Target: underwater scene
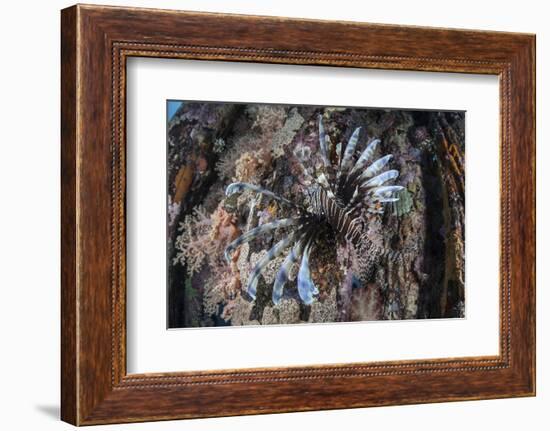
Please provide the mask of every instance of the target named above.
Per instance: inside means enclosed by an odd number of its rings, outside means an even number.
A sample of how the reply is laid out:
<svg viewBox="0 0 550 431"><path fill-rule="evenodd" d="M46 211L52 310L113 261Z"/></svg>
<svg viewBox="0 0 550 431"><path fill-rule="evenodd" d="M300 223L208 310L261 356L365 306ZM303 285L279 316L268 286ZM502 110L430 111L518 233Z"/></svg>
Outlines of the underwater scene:
<svg viewBox="0 0 550 431"><path fill-rule="evenodd" d="M180 101L167 101L167 268L168 328L177 328L447 318L465 317L465 236L464 225L465 203L465 111L452 111Z"/></svg>

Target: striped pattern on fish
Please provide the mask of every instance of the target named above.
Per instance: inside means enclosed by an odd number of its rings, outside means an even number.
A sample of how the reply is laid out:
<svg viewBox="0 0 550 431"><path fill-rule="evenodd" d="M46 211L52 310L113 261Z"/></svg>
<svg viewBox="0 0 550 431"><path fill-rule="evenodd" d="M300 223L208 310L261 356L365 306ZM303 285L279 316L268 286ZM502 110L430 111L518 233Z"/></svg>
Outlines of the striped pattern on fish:
<svg viewBox="0 0 550 431"><path fill-rule="evenodd" d="M395 169L386 170L392 159L392 155L385 155L373 161L377 149L382 141L372 138L358 156L357 153L362 128L355 128L346 145L339 144L339 155L335 163L331 163L332 144L319 115L319 153L322 163L318 169L311 159L309 148L303 147L302 152L294 152L308 182L303 191L310 204L307 208L260 186L247 183L232 183L226 189L227 196L247 190L268 197L297 212L294 216L264 224L244 233L226 247L225 256L229 260L233 251L243 244L270 232L283 228L287 232L257 263L249 278L246 292L255 300L260 276L270 262L287 251L285 258L277 272L273 286L272 300L275 305L280 303L293 266L299 264L297 280L297 291L302 302L307 305L312 304L319 292L312 278L310 266L311 252L317 241L322 241L325 230L319 228L320 223L326 224L334 234L337 241L348 243L355 252L359 268L358 278L366 282L370 279L380 259L381 251L368 236L364 211L380 214L384 212L384 204L399 201L399 192L404 188L399 185L387 185L398 178L399 172Z"/></svg>
<svg viewBox="0 0 550 431"><path fill-rule="evenodd" d="M354 244L358 241L362 233L362 226L359 219L352 216L354 208L347 210L339 205L335 199L331 198L325 190L321 189L317 189L313 194L311 202L312 204L312 212L322 218L324 218L336 233L338 235Z"/></svg>

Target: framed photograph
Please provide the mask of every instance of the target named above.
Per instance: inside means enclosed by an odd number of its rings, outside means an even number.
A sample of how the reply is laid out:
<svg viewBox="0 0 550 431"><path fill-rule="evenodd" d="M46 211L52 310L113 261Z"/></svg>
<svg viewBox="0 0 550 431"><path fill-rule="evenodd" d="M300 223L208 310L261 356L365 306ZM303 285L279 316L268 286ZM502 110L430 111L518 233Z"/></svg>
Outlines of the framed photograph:
<svg viewBox="0 0 550 431"><path fill-rule="evenodd" d="M535 395L535 35L81 5L62 10L62 365L62 420L81 425L527 396Z"/></svg>

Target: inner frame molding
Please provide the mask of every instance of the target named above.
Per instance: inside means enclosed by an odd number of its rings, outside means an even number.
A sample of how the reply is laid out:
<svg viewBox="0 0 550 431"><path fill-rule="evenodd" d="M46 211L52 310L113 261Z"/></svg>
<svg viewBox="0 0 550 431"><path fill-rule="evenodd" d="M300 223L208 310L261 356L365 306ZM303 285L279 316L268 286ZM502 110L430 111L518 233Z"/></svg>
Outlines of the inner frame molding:
<svg viewBox="0 0 550 431"><path fill-rule="evenodd" d="M529 35L360 24L92 6L76 6L62 11L62 119L63 123L62 144L62 419L74 424L89 424L307 410L534 395L535 365L534 228L534 37ZM125 232L126 164L126 60L130 57L143 57L338 66L364 68L490 74L499 76L500 86L500 355L493 356L231 370L127 375L126 368L126 244ZM345 40L341 42L303 42L303 36L313 32L330 34L337 30ZM245 394L252 390L261 392L264 402L249 400ZM225 28L208 35L202 28L214 25ZM254 35L255 24L274 32ZM353 42L355 47L347 52L338 44ZM311 396L307 400L299 396L306 389ZM445 55L431 55L451 46ZM370 45L369 38L376 37L377 47ZM99 204L85 201L94 195Z"/></svg>
<svg viewBox="0 0 550 431"><path fill-rule="evenodd" d="M294 367L315 365L321 365L321 364L352 364L353 366L358 365L361 370L368 371L368 369L363 369L362 364L357 363L429 359L429 358L462 357L462 356L490 356L499 354L499 291L498 287L500 273L498 259L499 226L492 224L494 219L498 218L500 212L498 207L500 203L499 182L499 106L498 107L499 87L499 81L496 75L459 75L443 74L443 73L434 74L429 72L394 72L393 70L386 73L394 75L394 84L399 86L400 80L402 83L409 83L404 85L406 87L413 85L406 79L418 79L426 82L424 91L435 91L439 94L442 90L431 90L432 86L429 82L445 77L451 86L456 78L456 86L464 80L464 83L470 82L470 78L485 76L484 80L490 77L494 89L490 98L485 98L494 107L495 113L489 124L486 120L482 122L494 132L491 140L481 139L473 134L473 127L476 121L479 123L479 118L483 115L478 111L478 114L474 114L474 111L469 113L471 121L469 128L471 133L469 144L470 145L469 164L467 164L466 170L468 173L475 174L475 164L479 165L479 158L480 147L489 146L493 149L491 153L492 157L488 158L485 166L491 165L491 179L494 180L489 190L487 181L479 171L486 168L479 166L477 181L470 177L471 186L475 184L484 184L483 189L489 195L492 203L494 201L494 206L491 206L491 217L485 218L486 222L491 223L490 230L494 232L494 242L492 242L490 247L479 243L479 247L476 244L478 239L472 232L466 236L474 241L468 245L473 246L469 258L472 259L475 253L475 248L485 247L485 253L491 254L491 259L495 264L490 266L492 279L486 287L483 287L486 284L479 277L482 277L483 266L475 271L473 260L468 273L472 276L468 278L468 286L473 287L469 290L471 296L471 304L474 305L475 294L479 294L481 289L486 291L485 296L490 292L492 302L490 310L494 317L494 329L490 330L494 343L489 345L494 346L492 351L483 352L472 348L464 347L461 352L447 352L439 347L438 352L429 352L423 355L418 354L417 343L407 348L400 346L403 339L400 332L412 329L405 327L410 325L401 322L403 325L394 326L394 332L390 342L396 349L404 353L410 353L415 356L407 358L399 356L374 358L369 355L352 354L345 353L348 349L345 346L352 347L352 341L345 342L336 349L342 352L337 359L327 357L320 352L318 356L309 353L306 355L309 360L296 361L296 349L305 349L305 351L320 349L323 350L320 346L325 346L325 350L333 350L335 347L333 338L326 338L322 335L324 330L330 331L331 328L323 328L322 325L316 328L304 328L302 324L298 330L316 329L318 331L314 334L308 332L303 333L306 338L302 347L295 346L294 349L282 346L275 349L275 352L269 350L269 344L288 343L288 336L292 337L292 331L290 327L280 328L280 330L285 330L286 335L277 335L278 332L267 332L261 329L250 329L250 330L237 329L235 327L234 330L227 329L220 332L220 330L215 331L201 330L205 336L197 336L198 334L180 334L178 339L175 333L179 331L170 331L163 335L163 326L158 324L163 318L162 316L151 316L162 307L160 297L163 296L160 292L154 293L162 285L159 284L164 275L158 272L156 267L147 274L148 260L156 262L158 250L154 253L147 251L139 264L140 277L137 272L136 263L131 256L138 251L133 248L137 245L133 238L142 238L138 240L141 244L147 244L146 250L155 243L143 242L146 241L141 234L151 236L151 233L146 233L149 229L155 229L155 237L158 239L161 234L156 224L151 224L148 226L143 222L147 209L142 207L142 211L132 206L135 205L136 192L139 199L145 207L151 205L146 203L147 200L157 198L149 195L147 196L141 194L138 183L133 183L133 181L144 181L138 178L149 177L149 181L154 182L164 174L152 166L149 169L148 164L152 162L152 159L146 158L138 168L135 167L135 154L145 150L145 147L149 148L156 145L163 132L160 127L157 115L161 115L161 112L151 112L146 115L141 114L141 117L137 118L133 112L140 110L135 106L138 98L140 105L144 103L148 106L153 102L153 99L148 98L144 100L141 91L146 91L146 94L163 96L161 98L170 97L170 86L177 85L183 79L183 82L190 82L185 72L187 70L187 63L191 68L197 68L206 72L211 71L213 76L220 76L219 80L223 80L224 73L233 70L233 74L243 70L243 73L253 73L257 65L260 70L265 70L267 82L277 87L283 85L277 76L272 76L279 70L282 75L290 72L291 76L315 79L319 72L329 75L336 74L340 76L344 87L332 91L341 95L354 90L344 86L346 77L350 79L363 77L365 81L352 81L353 85L361 88L362 97L354 96L355 103L360 102L361 99L366 100L371 98L372 90L365 91L364 86L369 85L370 80L369 75L362 75L373 69L312 67L311 66L288 66L288 65L259 64L222 62L201 62L196 60L166 59L158 60L152 57L143 57L126 56L128 90L126 105L128 110L128 153L126 158L128 165L127 167L128 182L128 205L130 205L131 213L128 213L128 260L126 266L128 272L127 277L128 284L127 300L127 370L126 373L131 375L133 373L170 372L179 371L199 371L199 370L214 369L219 371L226 368L287 367L290 363ZM372 344L373 341L368 341L370 331L373 331L375 334L384 329L376 325L369 329L363 325L351 325L347 330L345 325L339 328L339 337L346 337L349 340L348 335L351 339L361 340L363 346L370 345L372 347L367 350L384 350L383 345ZM201 91L208 91L208 97L210 99L218 93L222 100L232 100L231 96L236 97L242 90L232 91L232 95L226 95L219 83L208 83L208 79L199 85L199 88L206 85L208 88L192 91L194 97L200 96ZM464 342L465 344L477 343L478 346L482 347L477 337L475 328L476 326L469 322L471 328L470 336L457 335L451 335L442 329L439 336L446 338L453 346ZM215 365L205 362L211 361L211 355L216 355L215 351L225 351L229 346L241 346L237 349L243 357L242 360L235 360L235 357L232 362L229 358L225 360L219 359ZM469 196L470 205L468 209L471 210L469 228L474 229L473 226L476 224L478 229L486 229L477 221L476 208L483 208L484 202L478 202L480 206L475 205L475 195L476 191L473 187ZM420 91L411 89L417 96L408 97L409 106L416 106L415 103L421 103L422 107L439 107L437 97L431 102L418 100ZM420 327L409 334L415 336L413 332L421 338L417 341L424 345L432 344L428 327ZM272 340L267 342L264 360L261 360L262 354L258 354L258 359L251 361L250 356L255 357L256 347L251 347L250 343L255 344L254 339L261 343L262 340ZM138 78L139 74L136 70L144 67L143 73L155 64L158 71L152 81L152 76L147 83L140 81L144 78ZM297 87L294 92L281 89L282 94L278 99L283 100L290 95L296 93L294 98L288 99L298 103L302 97L301 91ZM140 289L136 284L141 285L141 289L150 291L149 295L152 294L146 304L141 299L140 308L137 308L136 298L145 293L143 292L140 294ZM256 90L252 92L262 96L265 100L271 100L269 89L262 91L262 84L260 82L253 87ZM223 339L218 339L221 344L216 349L204 357L204 361L200 359L208 345L211 349L218 338L213 336L218 335ZM145 230L136 237L136 226L132 228L132 220L141 219L141 229ZM449 93L444 97L451 105L461 97L456 98ZM415 321L432 327L446 322ZM148 358L147 363L150 365L138 367L134 365L136 361L141 362ZM277 351L281 352L281 356L276 364L272 357L272 354L277 354ZM391 83L386 90L400 92L409 90L398 90ZM163 67L178 67L171 72L163 73ZM148 127L149 118L155 115L154 127ZM242 80L236 80L234 86L238 88L245 83ZM155 274L155 277L144 283L144 277ZM146 139L143 137L149 133L150 129L157 130L155 134L151 134ZM241 331L242 347L235 332ZM317 334L317 342L312 342L308 337ZM160 337L171 335L171 337L160 343ZM463 109L471 109L463 104L465 102L457 102ZM378 341L374 343L384 343L384 337L378 336ZM386 72L382 70L374 73L383 77ZM379 103L384 100L384 95L374 99ZM179 92L185 93L187 85L183 85ZM396 100L391 99L394 106L400 106ZM478 260L484 261L484 257L478 253ZM195 346L187 352L188 349L184 345ZM294 67L302 72L298 74L294 72ZM195 341L186 337L195 335ZM176 343L178 346L177 348L174 344L170 350L170 343ZM468 84L464 90L466 93L469 93ZM427 99L434 99L432 95L428 94ZM258 77L259 81L262 82L262 73ZM161 80L162 82L156 85L154 81ZM138 211L139 216L134 216L134 211ZM212 91L211 85L219 90ZM147 326L152 325L150 334ZM200 79L201 75L200 71L196 79ZM477 97L475 93L467 97ZM471 320L473 316L470 314L467 320ZM166 81L172 81L171 85L166 84ZM318 83L324 87L329 84ZM217 75L216 72L219 69L221 75ZM158 166L159 162L156 161L153 163ZM388 322L380 326L388 326ZM150 170L156 173L152 176ZM155 362L155 356L158 356L158 360ZM148 86L147 90L141 86ZM143 329L144 332L141 335L140 330ZM175 70L184 74L175 73ZM233 340L231 343L224 340ZM345 99L339 103L345 103ZM474 151L478 151L478 157ZM466 320L460 324L466 324ZM137 346L141 346L136 352ZM288 354L282 353L288 350ZM174 360L169 361L170 356ZM246 92L251 93L249 88ZM472 337L471 341L465 342ZM231 352L228 353L228 356L231 356ZM336 81L335 85L341 81ZM475 103L470 103L471 105L476 105ZM160 191L154 195L157 196ZM361 329L364 335L361 335ZM272 337L281 337L281 338L272 338ZM329 88L326 89L331 93ZM389 326L393 324L389 322ZM221 347L225 343L225 347ZM286 71L284 69L291 69Z"/></svg>

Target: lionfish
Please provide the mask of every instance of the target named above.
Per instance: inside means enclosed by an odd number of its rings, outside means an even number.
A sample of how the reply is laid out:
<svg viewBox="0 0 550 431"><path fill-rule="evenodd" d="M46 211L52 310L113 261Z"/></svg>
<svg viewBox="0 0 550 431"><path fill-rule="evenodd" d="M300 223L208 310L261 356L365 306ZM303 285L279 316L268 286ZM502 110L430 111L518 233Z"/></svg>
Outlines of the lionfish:
<svg viewBox="0 0 550 431"><path fill-rule="evenodd" d="M247 231L227 246L224 257L229 261L234 250L241 245L275 229L288 228L288 234L274 245L257 263L248 280L247 291L251 298L255 299L260 275L269 263L290 248L275 277L272 294L273 304L279 304L292 266L300 261L297 277L297 288L300 299L307 305L311 304L319 292L312 279L310 268L310 253L322 231L319 226L328 226L338 240L350 245L358 261L359 280L367 280L372 274L382 250L369 239L367 232L366 212L383 214L385 203L399 201L398 193L404 188L398 185L388 185L400 175L396 169L385 170L393 156L389 154L372 161L375 152L381 139L371 139L360 154L357 149L361 127L355 129L347 143L334 147L324 127L321 114L319 117L319 146L321 163L316 167L305 150L298 158L308 184L304 191L306 206L297 204L260 186L242 182L231 183L226 189L226 196L248 190L274 200L294 211L294 216L274 220ZM309 162L310 168L305 166L304 162Z"/></svg>

